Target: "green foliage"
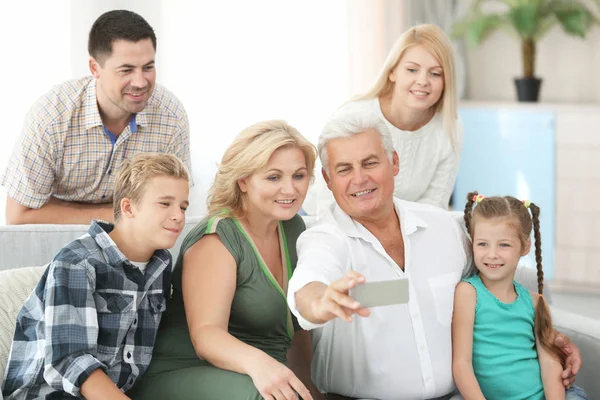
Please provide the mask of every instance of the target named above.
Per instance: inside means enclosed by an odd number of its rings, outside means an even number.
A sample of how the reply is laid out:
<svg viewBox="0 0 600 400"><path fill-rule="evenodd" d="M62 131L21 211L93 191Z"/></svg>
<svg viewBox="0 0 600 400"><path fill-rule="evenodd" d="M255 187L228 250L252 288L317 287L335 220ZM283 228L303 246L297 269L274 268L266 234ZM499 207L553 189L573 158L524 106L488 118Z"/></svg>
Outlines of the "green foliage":
<svg viewBox="0 0 600 400"><path fill-rule="evenodd" d="M583 38L594 24L600 25L600 19L596 16L600 9L600 0L472 0L472 6L468 16L452 25L452 37L464 37L469 45L478 45L494 32L501 29L514 33L520 38L522 51L524 77L534 77L536 43L552 28L558 24L567 34ZM483 6L493 3L504 11L488 13L482 10ZM592 4L596 4L596 10L592 10L588 7Z"/></svg>
<svg viewBox="0 0 600 400"><path fill-rule="evenodd" d="M578 36L583 38L592 26L600 22L593 12L583 0L474 0L470 13L462 20L457 22L453 27L452 37L465 37L468 42L473 45L478 45L492 33L499 29L506 29L514 31L523 39L532 39L536 42L555 25L559 24L567 34ZM504 12L484 13L481 7L486 3L504 4ZM587 0L597 4L600 10L600 0Z"/></svg>

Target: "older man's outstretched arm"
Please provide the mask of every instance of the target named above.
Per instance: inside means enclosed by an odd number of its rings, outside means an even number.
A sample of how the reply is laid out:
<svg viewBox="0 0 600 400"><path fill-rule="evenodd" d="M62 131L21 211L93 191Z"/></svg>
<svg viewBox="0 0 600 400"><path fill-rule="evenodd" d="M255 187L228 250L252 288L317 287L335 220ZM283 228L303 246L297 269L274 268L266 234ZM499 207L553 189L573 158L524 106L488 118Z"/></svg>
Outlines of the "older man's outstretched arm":
<svg viewBox="0 0 600 400"><path fill-rule="evenodd" d="M364 276L354 271L349 271L347 275L335 281L328 286L320 282L311 282L305 286L296 293L296 307L305 319L315 324L323 324L337 317L342 319L347 322L351 322L353 313L366 318L370 313L367 308L361 308L360 303L349 296L349 290L360 284L365 282Z"/></svg>

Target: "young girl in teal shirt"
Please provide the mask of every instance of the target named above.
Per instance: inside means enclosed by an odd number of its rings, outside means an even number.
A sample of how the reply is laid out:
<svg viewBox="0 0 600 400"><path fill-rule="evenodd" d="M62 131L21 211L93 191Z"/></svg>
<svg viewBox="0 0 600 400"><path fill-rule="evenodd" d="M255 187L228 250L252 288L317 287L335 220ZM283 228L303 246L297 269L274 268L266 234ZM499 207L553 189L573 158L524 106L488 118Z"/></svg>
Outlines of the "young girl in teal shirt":
<svg viewBox="0 0 600 400"><path fill-rule="evenodd" d="M513 197L497 197L485 198L476 192L468 194L464 217L472 241L474 262L477 272L458 284L455 294L452 330L454 380L464 399L511 400L525 399L538 400L587 399L581 388L573 387L566 392L561 377L566 356L554 343L555 334L548 307L543 297L543 274L541 260L541 241L539 225L539 207L528 201L521 201ZM529 253L531 245L530 236L533 227L538 281L538 293L531 293L513 279L520 258Z"/></svg>

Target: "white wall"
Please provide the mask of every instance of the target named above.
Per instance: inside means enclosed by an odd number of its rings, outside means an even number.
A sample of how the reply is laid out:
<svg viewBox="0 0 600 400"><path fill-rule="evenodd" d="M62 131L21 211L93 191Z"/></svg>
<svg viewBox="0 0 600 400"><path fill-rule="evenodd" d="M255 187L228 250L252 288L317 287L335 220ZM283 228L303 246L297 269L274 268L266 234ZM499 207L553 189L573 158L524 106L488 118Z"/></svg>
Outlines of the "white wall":
<svg viewBox="0 0 600 400"><path fill-rule="evenodd" d="M174 0L162 9L162 27L168 27L162 39L159 65L166 70L163 82L179 96L188 110L192 133L192 157L196 185L193 196L199 203L203 212L205 196L223 152L237 133L250 124L266 119L285 119L315 143L321 128L328 117L348 96L348 51L346 3L342 0L324 1L282 2L278 0L255 0L251 2L230 2L192 3Z"/></svg>
<svg viewBox="0 0 600 400"><path fill-rule="evenodd" d="M543 79L540 97L540 102L581 103L600 103L600 29L594 28L584 40L577 37L568 36L557 26L547 34L538 44L536 63L536 75ZM475 100L516 100L516 92L513 78L522 76L522 66L520 44L516 38L502 31L496 33L478 47L468 49L467 76L468 98Z"/></svg>
<svg viewBox="0 0 600 400"><path fill-rule="evenodd" d="M285 119L314 142L328 115L348 97L348 12L345 0L289 2L275 0L233 1L139 0L68 0L47 2L27 0L2 4L0 15L0 47L3 51L3 61L0 65L0 76L4 77L3 94L0 98L0 118L3 122L4 142L0 149L0 173L4 172L5 165L20 131L25 114L32 103L55 84L88 74L87 36L94 19L109 9L124 8L140 13L155 29L158 41L157 56L157 80L175 93L185 105L190 119L193 171L196 185L192 193L191 214L202 214L205 208L205 194L211 183L222 153L238 132L250 124L265 119ZM0 224L4 222L4 191L0 187Z"/></svg>
<svg viewBox="0 0 600 400"><path fill-rule="evenodd" d="M0 175L3 173L14 143L19 134L26 112L30 105L54 84L70 78L72 74L70 61L72 56L70 19L71 17L70 2L48 2L24 0L2 3L0 15L0 48L2 52L2 60L0 64L0 76L2 80L2 94L0 98L0 119L2 123L2 144L0 148ZM0 224L4 223L5 193L4 188L0 186Z"/></svg>
<svg viewBox="0 0 600 400"><path fill-rule="evenodd" d="M349 90L352 95L360 94L368 90L375 80L381 69L389 51L402 32L407 29L407 2L395 0L348 0L348 36L349 46L348 50L349 58Z"/></svg>

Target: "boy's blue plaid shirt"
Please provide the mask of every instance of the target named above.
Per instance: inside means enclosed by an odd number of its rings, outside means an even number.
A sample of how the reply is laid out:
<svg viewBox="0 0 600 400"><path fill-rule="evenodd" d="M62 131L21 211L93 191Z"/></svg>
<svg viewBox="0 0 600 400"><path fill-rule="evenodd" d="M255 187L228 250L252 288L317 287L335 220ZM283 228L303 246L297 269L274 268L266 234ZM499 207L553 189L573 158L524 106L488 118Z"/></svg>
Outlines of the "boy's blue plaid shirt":
<svg viewBox="0 0 600 400"><path fill-rule="evenodd" d="M160 320L169 293L172 265L170 253L166 250L156 250L143 273L129 262L108 235L113 226L93 221L87 234L65 246L49 265L36 288L24 305L17 318L17 324L6 372L3 390L4 399L34 399L56 392L64 392L80 398L80 386L95 369L101 368L121 390L128 391L148 367Z"/></svg>

